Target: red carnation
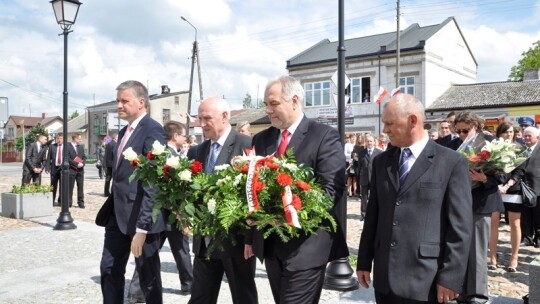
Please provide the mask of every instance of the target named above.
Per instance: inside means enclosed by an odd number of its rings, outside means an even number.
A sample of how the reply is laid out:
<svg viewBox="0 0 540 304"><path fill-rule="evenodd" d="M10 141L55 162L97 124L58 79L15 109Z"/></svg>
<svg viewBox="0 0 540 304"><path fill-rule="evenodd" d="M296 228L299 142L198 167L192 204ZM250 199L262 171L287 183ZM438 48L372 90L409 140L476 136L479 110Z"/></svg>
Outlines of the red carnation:
<svg viewBox="0 0 540 304"><path fill-rule="evenodd" d="M280 186L290 186L292 183L292 179L288 174L284 173L279 173L277 177L277 181Z"/></svg>
<svg viewBox="0 0 540 304"><path fill-rule="evenodd" d="M155 158L154 154L150 151L148 153L147 151L146 158L150 160L154 160Z"/></svg>
<svg viewBox="0 0 540 304"><path fill-rule="evenodd" d="M196 160L192 162L190 166L190 171L194 174L196 174L202 171L203 167L202 163L199 161Z"/></svg>
<svg viewBox="0 0 540 304"><path fill-rule="evenodd" d="M292 203L293 207L297 210L300 210L302 207L302 202L299 196L295 194L293 194L292 199Z"/></svg>
<svg viewBox="0 0 540 304"><path fill-rule="evenodd" d="M311 189L310 185L307 183L303 181L297 181L296 184L297 187L303 191L310 191Z"/></svg>
<svg viewBox="0 0 540 304"><path fill-rule="evenodd" d="M170 174L169 172L171 168L172 167L168 165L164 165L162 169L162 171L164 175L165 179L169 179L170 178Z"/></svg>
<svg viewBox="0 0 540 304"><path fill-rule="evenodd" d="M488 151L482 151L478 153L477 156L484 160L486 160L490 158L491 156L490 152Z"/></svg>
<svg viewBox="0 0 540 304"><path fill-rule="evenodd" d="M264 189L265 185L259 178L259 176L256 172L256 174L254 174L253 179L252 189L255 193L259 193Z"/></svg>
<svg viewBox="0 0 540 304"><path fill-rule="evenodd" d="M272 159L270 159L266 161L265 164L266 167L272 170L278 170L281 166L277 163L273 162Z"/></svg>

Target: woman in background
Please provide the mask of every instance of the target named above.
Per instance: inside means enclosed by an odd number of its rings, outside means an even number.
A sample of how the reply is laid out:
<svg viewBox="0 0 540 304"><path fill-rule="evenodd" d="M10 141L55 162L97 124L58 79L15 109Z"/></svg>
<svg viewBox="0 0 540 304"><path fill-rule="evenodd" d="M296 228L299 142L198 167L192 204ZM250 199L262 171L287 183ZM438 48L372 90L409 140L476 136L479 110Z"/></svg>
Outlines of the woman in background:
<svg viewBox="0 0 540 304"><path fill-rule="evenodd" d="M504 203L505 211L507 210L510 227L511 251L511 256L506 269L509 272L516 272L518 261L519 247L521 239L521 233L520 222L522 205L521 202L521 191L518 183L512 187L507 183L511 179L515 180L513 172L503 177L507 184L499 185L499 189ZM499 223L501 215L501 211L496 211L492 213L491 222L491 232L489 250L489 256L488 269L493 270L497 269L498 258L497 249ZM503 122L496 128L496 138L502 138L506 141L512 142L519 146L523 151L523 146L516 142L516 136L514 126L507 122Z"/></svg>

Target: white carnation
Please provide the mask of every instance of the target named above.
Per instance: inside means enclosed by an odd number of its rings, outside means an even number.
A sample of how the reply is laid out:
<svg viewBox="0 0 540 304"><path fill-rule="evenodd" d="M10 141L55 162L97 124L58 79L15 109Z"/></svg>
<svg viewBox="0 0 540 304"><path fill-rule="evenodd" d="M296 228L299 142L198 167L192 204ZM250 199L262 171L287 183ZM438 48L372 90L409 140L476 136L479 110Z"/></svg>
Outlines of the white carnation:
<svg viewBox="0 0 540 304"><path fill-rule="evenodd" d="M130 147L129 147L122 153L125 159L126 159L131 162L132 161L138 158L138 156L136 152Z"/></svg>
<svg viewBox="0 0 540 304"><path fill-rule="evenodd" d="M214 167L214 171L226 170L226 169L230 167L230 165L228 164L221 164L223 165L218 165Z"/></svg>
<svg viewBox="0 0 540 304"><path fill-rule="evenodd" d="M208 209L211 214L215 214L216 203L215 198L214 200L213 198L208 201L207 206Z"/></svg>
<svg viewBox="0 0 540 304"><path fill-rule="evenodd" d="M233 183L233 184L235 187L239 185L241 181L242 177L242 176L243 175L239 174L237 175L236 175L235 179Z"/></svg>
<svg viewBox="0 0 540 304"><path fill-rule="evenodd" d="M153 144L152 147L152 154L157 155L159 155L165 152L166 146L161 144L157 139Z"/></svg>

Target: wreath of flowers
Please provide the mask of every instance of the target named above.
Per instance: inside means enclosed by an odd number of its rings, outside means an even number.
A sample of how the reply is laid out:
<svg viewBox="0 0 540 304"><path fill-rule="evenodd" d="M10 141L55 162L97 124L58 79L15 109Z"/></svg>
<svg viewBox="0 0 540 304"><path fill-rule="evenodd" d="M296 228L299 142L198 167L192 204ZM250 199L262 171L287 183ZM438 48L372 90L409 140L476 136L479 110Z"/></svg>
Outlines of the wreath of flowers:
<svg viewBox="0 0 540 304"><path fill-rule="evenodd" d="M202 163L198 161L185 158L174 155L166 146L161 144L159 141L155 141L150 152L145 155L139 155L130 147L123 152L124 158L131 162L131 166L136 168L130 177L129 181L141 180L144 187L152 187L159 190L153 196L155 202L153 210L153 215L154 221L161 209L167 209L172 211L168 219L169 223L175 223L180 230L191 225L191 218L195 211L195 202L200 194L201 186L200 180L203 178L202 169Z"/></svg>
<svg viewBox="0 0 540 304"><path fill-rule="evenodd" d="M216 166L213 174L205 174L201 183L203 191L201 204L199 204L192 220L193 229L203 235L218 238L226 238L231 229L249 230L251 225L263 232L264 239L275 232L285 243L292 238L316 233L319 228L329 231L336 231L336 221L329 211L334 206L331 198L325 194L318 182L313 177L313 169L302 165L297 165L291 149L285 156L278 158L272 155L264 157L255 155L253 151L247 151L247 155L235 157L229 165Z"/></svg>

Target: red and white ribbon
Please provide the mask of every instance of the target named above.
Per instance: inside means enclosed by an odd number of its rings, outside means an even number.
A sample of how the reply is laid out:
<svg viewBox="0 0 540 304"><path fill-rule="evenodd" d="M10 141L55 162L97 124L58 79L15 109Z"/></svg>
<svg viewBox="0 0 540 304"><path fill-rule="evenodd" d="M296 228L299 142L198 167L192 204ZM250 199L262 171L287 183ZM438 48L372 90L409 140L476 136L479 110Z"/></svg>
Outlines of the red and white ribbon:
<svg viewBox="0 0 540 304"><path fill-rule="evenodd" d="M284 208L285 216L289 225L291 225L297 228L301 228L301 226L298 219L298 215L296 210L292 204L292 192L290 186L284 186L284 191L282 195L282 201Z"/></svg>

